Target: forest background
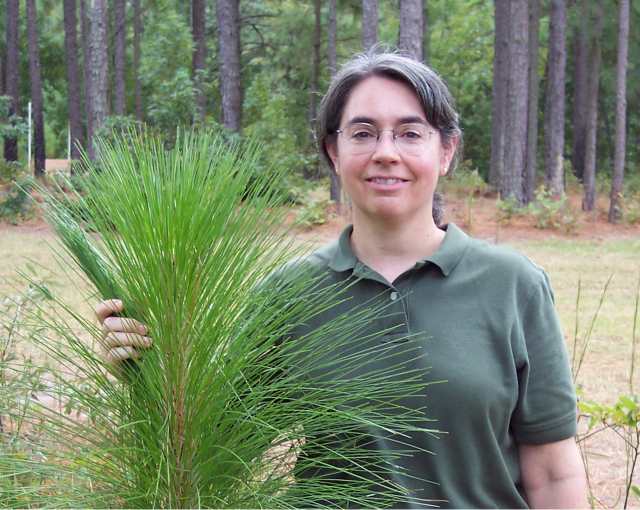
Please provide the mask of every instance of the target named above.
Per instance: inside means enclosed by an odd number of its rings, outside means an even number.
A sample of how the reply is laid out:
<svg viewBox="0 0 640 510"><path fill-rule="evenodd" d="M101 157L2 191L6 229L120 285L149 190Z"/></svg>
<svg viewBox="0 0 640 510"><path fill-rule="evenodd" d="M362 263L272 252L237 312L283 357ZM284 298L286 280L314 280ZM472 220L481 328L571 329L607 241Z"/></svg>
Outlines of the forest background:
<svg viewBox="0 0 640 510"><path fill-rule="evenodd" d="M636 196L640 187L640 89L638 4L622 0L411 0L318 0L312 1L214 0L78 0L7 0L0 14L3 108L0 133L5 139L4 159L26 163L26 104L33 102L35 174L42 175L45 158L78 158L77 145L94 152L87 140L116 127L145 122L170 145L177 127L201 123L231 136L258 138L267 146L266 160L282 163L300 178L290 186L328 175L319 165L311 134L317 105L338 65L378 41L396 45L432 66L446 80L458 107L466 144L461 171L475 169L491 188L521 205L536 199L535 188L542 184L556 196L563 192L568 173L584 182L583 209L592 211L595 183L608 188L614 175L612 197L623 201L612 204L611 221L620 220L626 198ZM332 175L332 199L340 201L337 181Z"/></svg>

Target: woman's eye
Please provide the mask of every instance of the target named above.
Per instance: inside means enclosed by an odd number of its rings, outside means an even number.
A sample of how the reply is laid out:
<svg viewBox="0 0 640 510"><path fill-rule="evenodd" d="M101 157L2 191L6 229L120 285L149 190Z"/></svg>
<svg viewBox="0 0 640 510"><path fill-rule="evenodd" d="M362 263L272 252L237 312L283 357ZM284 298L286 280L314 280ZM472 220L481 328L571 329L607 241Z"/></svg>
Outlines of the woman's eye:
<svg viewBox="0 0 640 510"><path fill-rule="evenodd" d="M376 137L376 134L370 131L364 130L359 130L361 131L356 131L352 134L351 138L357 140L363 141L371 139Z"/></svg>
<svg viewBox="0 0 640 510"><path fill-rule="evenodd" d="M410 129L399 133L399 136L405 139L410 140L419 140L423 138L422 134L419 131Z"/></svg>

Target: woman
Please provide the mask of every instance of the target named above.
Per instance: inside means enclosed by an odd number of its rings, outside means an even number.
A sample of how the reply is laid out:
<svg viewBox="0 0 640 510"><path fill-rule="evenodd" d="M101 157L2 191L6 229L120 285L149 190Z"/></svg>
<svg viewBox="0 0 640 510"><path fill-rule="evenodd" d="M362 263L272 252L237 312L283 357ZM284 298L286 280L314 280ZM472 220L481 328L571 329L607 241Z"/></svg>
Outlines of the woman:
<svg viewBox="0 0 640 510"><path fill-rule="evenodd" d="M402 55L372 53L355 57L338 73L322 103L317 120L317 142L324 159L336 171L351 202L353 222L333 244L318 251L307 260L320 270L328 269L333 283L351 282L349 307L377 299L388 300L390 313L376 323L382 342L395 342L417 334L424 348L434 381L443 381L430 386L422 401L406 401L407 406L426 409L444 435L409 438L421 451L401 462L408 475L401 483L413 478L436 483L410 487L419 497L445 507L588 507L583 464L575 442L576 426L575 398L565 346L555 312L547 274L520 254L471 239L452 224L440 226L440 209L435 192L438 179L448 173L461 144L461 134L449 92L439 77L427 67ZM110 300L95 308L105 331L104 355L115 366L123 359L140 356L136 349L151 346L144 325L109 316L123 309L120 302ZM382 450L393 447L380 442L375 446Z"/></svg>

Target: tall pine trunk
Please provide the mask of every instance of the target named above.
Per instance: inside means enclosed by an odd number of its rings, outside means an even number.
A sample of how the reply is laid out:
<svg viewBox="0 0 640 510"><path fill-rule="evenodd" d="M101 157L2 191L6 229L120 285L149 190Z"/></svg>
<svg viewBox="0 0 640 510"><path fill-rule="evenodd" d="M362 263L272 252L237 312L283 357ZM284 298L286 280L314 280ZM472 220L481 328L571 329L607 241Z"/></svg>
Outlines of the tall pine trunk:
<svg viewBox="0 0 640 510"><path fill-rule="evenodd" d="M191 20L192 34L194 45L194 50L192 58L192 70L194 82L197 91L196 96L196 105L197 109L196 120L203 124L206 122L206 103L205 88L206 54L206 29L205 22L206 4L205 0L192 0L191 5Z"/></svg>
<svg viewBox="0 0 640 510"><path fill-rule="evenodd" d="M367 51L372 47L378 43L378 0L362 0L362 26L363 48L363 52Z"/></svg>
<svg viewBox="0 0 640 510"><path fill-rule="evenodd" d="M219 43L220 78L222 99L223 121L225 127L233 131L240 133L242 129L242 102L241 79L240 43L239 0L216 0Z"/></svg>
<svg viewBox="0 0 640 510"><path fill-rule="evenodd" d="M337 70L337 9L336 0L329 0L329 21L328 25L329 33L329 66L331 81L335 77ZM337 205L341 203L341 191L340 182L337 173L331 169L329 173L330 179L330 199L334 201Z"/></svg>
<svg viewBox="0 0 640 510"><path fill-rule="evenodd" d="M539 34L540 0L530 0L529 41L529 88L528 111L527 146L526 167L525 194L527 203L535 201L537 162L538 118L538 107L539 85L538 71L539 49Z"/></svg>
<svg viewBox="0 0 640 510"><path fill-rule="evenodd" d="M422 0L399 0L399 26L398 47L412 56L417 60L422 61L423 16Z"/></svg>
<svg viewBox="0 0 640 510"><path fill-rule="evenodd" d="M564 168L563 161L564 139L565 91L566 57L566 36L567 22L566 11L567 7L566 0L550 0L549 9L549 36L547 98L545 126L545 187L557 195L564 191Z"/></svg>
<svg viewBox="0 0 640 510"><path fill-rule="evenodd" d="M509 40L510 40L509 77L507 100L507 119L505 137L505 169L503 183L503 190L504 196L512 198L523 205L525 199L523 181L525 166L527 130L528 72L528 41L529 9L527 0L511 0Z"/></svg>
<svg viewBox="0 0 640 510"><path fill-rule="evenodd" d="M614 171L611 194L611 201L608 219L612 224L622 219L621 197L624 177L626 135L626 111L627 107L626 90L626 80L629 36L629 18L630 12L629 0L620 0L620 5L618 39L616 107L615 149L614 164Z"/></svg>
<svg viewBox="0 0 640 510"><path fill-rule="evenodd" d="M493 97L492 111L491 146L489 175L488 177L489 185L493 190L502 191L503 187L506 118L509 71L509 38L510 0L495 0L494 35Z"/></svg>
<svg viewBox="0 0 640 510"><path fill-rule="evenodd" d="M36 177L40 178L44 176L45 172L45 136L44 132L43 103L42 85L38 37L37 24L37 16L35 0L26 0L26 15L28 30L27 30L29 57L33 110L34 132L34 173Z"/></svg>
<svg viewBox="0 0 640 510"><path fill-rule="evenodd" d="M18 111L19 87L19 41L18 36L19 14L19 0L7 0L6 5L6 48L7 54L5 62L5 93L11 97L10 106L8 116L16 115ZM8 161L18 161L18 142L17 138L4 138L4 158Z"/></svg>
<svg viewBox="0 0 640 510"><path fill-rule="evenodd" d="M589 58L588 39L588 0L578 0L576 4L579 19L578 24L574 29L574 51L573 100L574 104L573 125L572 165L574 174L578 179L583 180L584 172L586 148L586 134L588 95L588 62Z"/></svg>
<svg viewBox="0 0 640 510"><path fill-rule="evenodd" d="M428 0L422 0L423 31L422 38L423 49L422 56L424 63L429 64L430 60L430 28L429 23L428 4Z"/></svg>
<svg viewBox="0 0 640 510"><path fill-rule="evenodd" d="M93 112L92 125L93 134L102 128L105 120L109 113L108 95L109 85L108 36L108 0L93 0L90 44L91 66L91 89L90 94ZM88 144L88 154L93 161L96 157L96 148L93 138Z"/></svg>
<svg viewBox="0 0 640 510"><path fill-rule="evenodd" d="M141 30L141 23L140 0L134 0L134 69L135 91L135 108L136 120L142 121L142 100L140 74L140 64L141 52L140 48Z"/></svg>
<svg viewBox="0 0 640 510"><path fill-rule="evenodd" d="M114 104L115 114L119 116L126 116L126 24L125 17L126 13L125 6L125 0L114 0L114 92Z"/></svg>
<svg viewBox="0 0 640 510"><path fill-rule="evenodd" d="M68 96L69 118L71 145L71 149L70 158L75 161L79 160L81 156L80 148L83 144L82 108L78 52L77 35L77 26L76 5L75 0L64 0L65 49ZM71 169L73 173L73 165Z"/></svg>
<svg viewBox="0 0 640 510"><path fill-rule="evenodd" d="M598 0L598 7L594 24L595 28L590 57L589 75L588 96L587 131L586 142L585 165L583 183L584 193L582 203L582 209L587 212L595 210L595 188L597 125L598 95L599 83L599 76L601 61L601 45L602 29L604 10L604 0Z"/></svg>
<svg viewBox="0 0 640 510"><path fill-rule="evenodd" d="M322 26L321 21L321 0L314 0L314 13L315 21L314 26L313 55L311 85L309 104L308 129L309 135L309 143L313 144L314 137L313 132L315 124L317 106L318 92L318 84L320 72L320 58L321 30Z"/></svg>
<svg viewBox="0 0 640 510"><path fill-rule="evenodd" d="M90 28L89 16L87 11L86 0L80 0L80 8L83 62L82 68L83 76L83 88L85 104L87 151L91 153L92 149L93 127L93 112L92 89L91 53Z"/></svg>

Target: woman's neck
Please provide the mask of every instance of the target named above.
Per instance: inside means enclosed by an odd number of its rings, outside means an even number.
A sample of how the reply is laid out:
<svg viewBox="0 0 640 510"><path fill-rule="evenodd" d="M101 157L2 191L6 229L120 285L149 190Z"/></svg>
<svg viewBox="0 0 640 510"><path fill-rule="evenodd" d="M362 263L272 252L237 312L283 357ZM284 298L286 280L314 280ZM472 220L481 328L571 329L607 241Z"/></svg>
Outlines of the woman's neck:
<svg viewBox="0 0 640 510"><path fill-rule="evenodd" d="M402 273L413 266L416 262L430 256L438 249L446 233L435 225L431 215L419 222L416 218L411 222L388 224L367 221L354 217L354 226L350 240L353 251L361 261L382 275L391 283Z"/></svg>

